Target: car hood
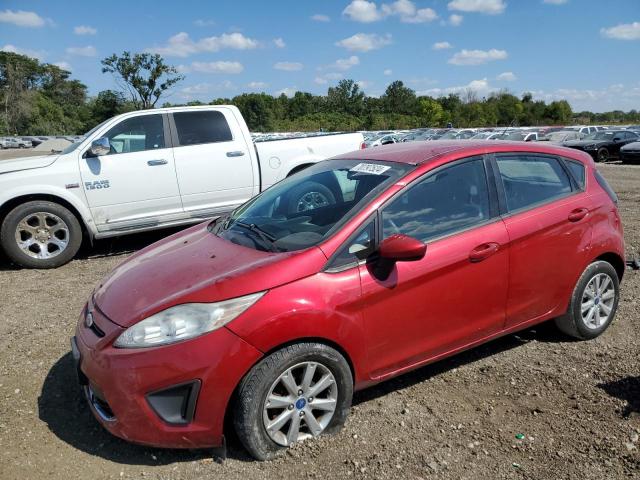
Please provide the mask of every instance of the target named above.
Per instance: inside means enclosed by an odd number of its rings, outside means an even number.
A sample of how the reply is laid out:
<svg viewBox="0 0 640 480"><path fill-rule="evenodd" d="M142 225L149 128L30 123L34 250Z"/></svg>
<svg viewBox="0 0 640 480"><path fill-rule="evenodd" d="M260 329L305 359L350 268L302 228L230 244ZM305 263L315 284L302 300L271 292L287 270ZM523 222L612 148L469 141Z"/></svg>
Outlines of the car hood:
<svg viewBox="0 0 640 480"><path fill-rule="evenodd" d="M196 302L201 303L220 301L270 289L317 273L328 260L319 248L314 247L298 252L275 253L258 251L226 241L209 232L206 223L197 225L160 241L138 252L117 267L103 280L94 293L93 301L97 308L115 323L123 327L128 327L151 315L177 304Z"/></svg>
<svg viewBox="0 0 640 480"><path fill-rule="evenodd" d="M59 157L59 155L45 155L47 156L25 157L8 160L0 160L0 174L46 167L54 163Z"/></svg>

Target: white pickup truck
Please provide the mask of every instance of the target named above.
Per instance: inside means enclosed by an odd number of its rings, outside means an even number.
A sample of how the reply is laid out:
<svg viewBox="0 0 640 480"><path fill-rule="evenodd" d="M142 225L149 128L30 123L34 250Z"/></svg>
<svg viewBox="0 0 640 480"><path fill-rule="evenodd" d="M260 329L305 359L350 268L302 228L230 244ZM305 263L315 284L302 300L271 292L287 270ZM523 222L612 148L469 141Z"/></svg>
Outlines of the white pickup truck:
<svg viewBox="0 0 640 480"><path fill-rule="evenodd" d="M89 240L197 222L228 212L275 183L309 165L333 156L362 148L363 138L359 133L322 135L254 143L239 110L234 105L169 108L131 112L114 117L97 126L81 140L55 155L0 161L0 245L10 260L22 266L33 268L54 268L69 262L78 251L85 234ZM326 202L322 191L315 191L312 183L290 207L304 210Z"/></svg>

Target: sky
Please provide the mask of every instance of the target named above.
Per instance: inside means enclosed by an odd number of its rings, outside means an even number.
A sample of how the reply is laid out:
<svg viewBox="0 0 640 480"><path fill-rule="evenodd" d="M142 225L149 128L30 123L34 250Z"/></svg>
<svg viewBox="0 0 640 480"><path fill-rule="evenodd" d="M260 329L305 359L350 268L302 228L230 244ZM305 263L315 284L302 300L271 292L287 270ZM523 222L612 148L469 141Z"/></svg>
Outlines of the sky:
<svg viewBox="0 0 640 480"><path fill-rule="evenodd" d="M0 49L29 55L72 71L72 76L87 84L90 94L117 87L112 76L101 73L100 59L123 51L160 53L168 63L179 68L186 78L161 100L176 103L233 96L244 92L291 93L300 90L322 95L342 78L354 78L368 95L381 96L390 82L399 79L419 94L437 96L472 88L482 97L505 87L518 96L528 90L539 100L567 99L575 111L597 111L640 109L640 0L362 0L182 1L112 0L107 3L82 1L0 0Z"/></svg>

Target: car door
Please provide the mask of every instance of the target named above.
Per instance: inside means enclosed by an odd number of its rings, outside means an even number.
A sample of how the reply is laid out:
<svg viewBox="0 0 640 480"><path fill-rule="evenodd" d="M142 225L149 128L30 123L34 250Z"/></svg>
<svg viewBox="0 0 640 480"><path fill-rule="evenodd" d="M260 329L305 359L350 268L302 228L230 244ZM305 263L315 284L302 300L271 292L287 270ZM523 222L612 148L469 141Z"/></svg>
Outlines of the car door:
<svg viewBox="0 0 640 480"><path fill-rule="evenodd" d="M564 311L567 298L587 260L591 236L589 217L591 202L563 160L554 156L525 153L495 154L495 166L503 212L503 217L509 236L509 293L507 303L506 328ZM580 165L568 167L580 169Z"/></svg>
<svg viewBox="0 0 640 480"><path fill-rule="evenodd" d="M397 262L391 274L385 281L376 277L373 262L359 265L361 275L363 314L370 368L373 377L379 378L482 339L500 330L504 323L508 276L507 252L504 247L508 242L506 230L495 208L483 158L473 157L440 168L407 187L379 211L379 235L383 239L395 233L406 234L427 243L426 255L419 262Z"/></svg>
<svg viewBox="0 0 640 480"><path fill-rule="evenodd" d="M259 179L255 177L249 148L253 148L253 144L247 145L237 120L230 109L221 108L213 110L198 110L175 112L171 115L173 136L175 146L174 153L178 180L185 211L193 215L207 215L228 211L252 197L257 192L253 189L259 183Z"/></svg>
<svg viewBox="0 0 640 480"><path fill-rule="evenodd" d="M168 219L183 215L172 151L167 133L168 125L163 115L158 113L131 116L120 121L100 137L107 137L110 147L110 154L93 157L87 149L79 158L80 172L88 203L98 230L103 231L136 228L160 223Z"/></svg>

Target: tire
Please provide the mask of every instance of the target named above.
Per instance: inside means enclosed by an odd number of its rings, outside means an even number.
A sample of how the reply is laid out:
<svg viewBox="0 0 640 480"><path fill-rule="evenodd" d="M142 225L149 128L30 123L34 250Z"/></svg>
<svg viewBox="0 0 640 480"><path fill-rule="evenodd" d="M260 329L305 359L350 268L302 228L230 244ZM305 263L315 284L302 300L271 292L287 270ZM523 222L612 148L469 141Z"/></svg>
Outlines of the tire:
<svg viewBox="0 0 640 480"><path fill-rule="evenodd" d="M598 337L608 328L615 316L619 300L619 279L616 271L610 263L603 261L596 261L589 265L579 279L572 295L568 311L565 315L555 320L556 326L564 333L579 340L586 340ZM594 316L590 318L592 308L588 307L593 292L590 287L597 284L596 276L600 279L600 293L596 293L591 306L595 307ZM600 317L602 313L606 314L608 309L609 313L606 318ZM586 309L583 316L583 308L588 308Z"/></svg>
<svg viewBox="0 0 640 480"><path fill-rule="evenodd" d="M4 218L0 231L0 244L10 260L22 267L40 269L56 268L69 262L75 255L79 249L82 241L82 230L79 222L75 215L66 208L56 203L45 201L30 201L16 207ZM18 238L25 242L23 248L19 243ZM31 238L30 246L26 246Z"/></svg>
<svg viewBox="0 0 640 480"><path fill-rule="evenodd" d="M596 161L599 162L606 162L609 160L610 156L609 150L605 147L601 147L597 152Z"/></svg>
<svg viewBox="0 0 640 480"><path fill-rule="evenodd" d="M327 187L317 182L310 181L306 181L291 191L287 205L287 213L298 213L315 209L334 204L336 203L336 198L332 191Z"/></svg>
<svg viewBox="0 0 640 480"><path fill-rule="evenodd" d="M349 412L353 393L353 380L350 368L343 356L334 349L326 345L317 343L300 343L288 346L269 355L252 368L240 383L233 412L233 423L239 439L249 453L258 460L269 460L286 450L292 444L314 436L335 433L341 429ZM266 406L268 397L277 393L282 398L288 397L284 403L293 402L286 406L278 405L271 407ZM334 380L317 392L318 398L307 397L307 393L314 394L313 390L324 377ZM305 388L304 381L306 366L316 364L309 388ZM293 442L288 442L287 436L291 431L294 422L300 422L300 431ZM267 423L279 418L286 418L285 423L268 431ZM288 391L281 379L290 374L295 383ZM334 409L332 413L322 409L313 409L314 405L328 405L332 403ZM312 431L306 419L316 419L316 433ZM299 389L295 396L288 393L291 389ZM306 390L301 396L302 388Z"/></svg>

